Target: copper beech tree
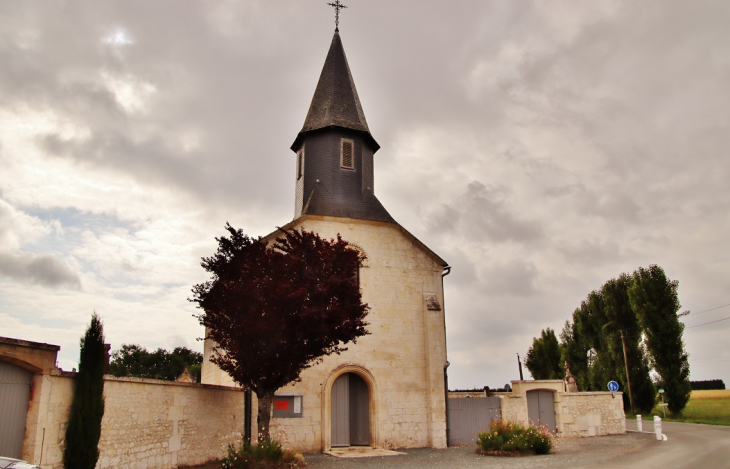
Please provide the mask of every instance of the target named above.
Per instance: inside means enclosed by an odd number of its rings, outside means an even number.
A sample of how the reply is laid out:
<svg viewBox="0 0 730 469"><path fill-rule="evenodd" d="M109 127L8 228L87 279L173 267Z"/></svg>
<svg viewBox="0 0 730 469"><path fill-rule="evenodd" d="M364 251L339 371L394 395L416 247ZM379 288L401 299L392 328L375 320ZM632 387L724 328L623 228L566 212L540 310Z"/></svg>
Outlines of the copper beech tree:
<svg viewBox="0 0 730 469"><path fill-rule="evenodd" d="M368 304L363 304L359 287L359 270L366 258L363 252L338 236L336 240L321 239L317 234L303 230L280 230L282 235L270 244L260 238L254 239L226 224L230 237L215 238L219 244L215 256L202 258L201 266L213 275L209 281L194 286L192 300L204 311L196 316L206 328L206 338L216 343L211 361L232 377L235 382L252 390L258 398L258 433L260 439L268 438L272 404L275 391L288 384L299 380L302 371L321 361L322 357L346 350L345 344L367 334L365 318L369 311Z"/></svg>

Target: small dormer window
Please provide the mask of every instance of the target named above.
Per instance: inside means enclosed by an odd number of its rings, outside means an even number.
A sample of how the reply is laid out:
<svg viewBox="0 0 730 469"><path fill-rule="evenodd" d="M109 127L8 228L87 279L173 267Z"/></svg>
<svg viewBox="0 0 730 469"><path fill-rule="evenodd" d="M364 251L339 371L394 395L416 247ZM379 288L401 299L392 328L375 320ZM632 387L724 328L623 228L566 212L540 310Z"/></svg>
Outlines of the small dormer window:
<svg viewBox="0 0 730 469"><path fill-rule="evenodd" d="M346 169L355 169L354 160L354 141L350 139L346 139L342 138L341 141L341 168Z"/></svg>
<svg viewBox="0 0 730 469"><path fill-rule="evenodd" d="M304 148L301 148L297 153L297 168L296 172L298 181L303 176L304 158Z"/></svg>

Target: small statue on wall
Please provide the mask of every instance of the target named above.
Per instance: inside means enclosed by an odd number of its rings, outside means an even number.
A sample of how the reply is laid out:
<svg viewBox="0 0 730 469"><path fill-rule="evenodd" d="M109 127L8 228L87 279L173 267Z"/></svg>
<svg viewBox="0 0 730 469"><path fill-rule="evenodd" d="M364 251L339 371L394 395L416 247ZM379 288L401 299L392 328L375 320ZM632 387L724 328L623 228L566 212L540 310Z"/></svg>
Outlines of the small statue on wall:
<svg viewBox="0 0 730 469"><path fill-rule="evenodd" d="M567 392L578 392L577 382L575 377L570 371L568 362L567 361L563 364L566 371L566 375L564 379L565 385L566 383L566 388Z"/></svg>

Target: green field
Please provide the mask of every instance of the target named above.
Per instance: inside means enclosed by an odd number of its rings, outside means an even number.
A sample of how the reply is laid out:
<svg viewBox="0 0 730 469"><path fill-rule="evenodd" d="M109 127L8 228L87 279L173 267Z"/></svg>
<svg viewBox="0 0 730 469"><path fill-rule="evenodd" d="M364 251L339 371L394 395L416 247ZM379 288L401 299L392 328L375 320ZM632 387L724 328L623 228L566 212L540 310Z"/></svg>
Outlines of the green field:
<svg viewBox="0 0 730 469"><path fill-rule="evenodd" d="M713 390L711 391L693 391L690 399L684 410L681 418L672 418L667 414L666 421L675 421L730 426L730 390ZM663 417L661 406L656 406L652 414Z"/></svg>

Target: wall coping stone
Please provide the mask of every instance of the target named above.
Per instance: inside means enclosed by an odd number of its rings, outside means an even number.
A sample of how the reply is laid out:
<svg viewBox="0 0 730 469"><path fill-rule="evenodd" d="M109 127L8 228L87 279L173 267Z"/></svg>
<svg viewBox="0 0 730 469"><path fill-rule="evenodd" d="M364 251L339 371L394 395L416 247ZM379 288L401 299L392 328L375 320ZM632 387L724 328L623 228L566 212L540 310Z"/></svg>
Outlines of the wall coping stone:
<svg viewBox="0 0 730 469"><path fill-rule="evenodd" d="M34 342L25 340L9 338L5 337L0 337L0 344L4 344L17 346L33 348L47 350L58 352L61 348L60 346L51 344Z"/></svg>
<svg viewBox="0 0 730 469"><path fill-rule="evenodd" d="M155 379L131 377L116 377L108 374L104 376L104 380L110 382L124 382L155 385L168 386L190 387L199 388L224 390L235 391L243 391L243 388L238 386L228 386L197 383L190 383Z"/></svg>

